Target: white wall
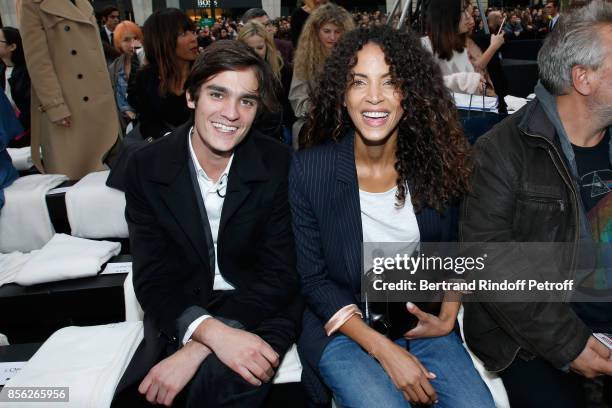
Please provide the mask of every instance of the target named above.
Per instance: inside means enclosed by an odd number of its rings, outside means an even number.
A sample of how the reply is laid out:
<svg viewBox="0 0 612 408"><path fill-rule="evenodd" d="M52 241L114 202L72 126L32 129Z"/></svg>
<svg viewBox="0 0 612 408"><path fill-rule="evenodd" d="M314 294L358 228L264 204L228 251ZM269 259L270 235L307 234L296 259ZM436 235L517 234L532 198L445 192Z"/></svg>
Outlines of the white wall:
<svg viewBox="0 0 612 408"><path fill-rule="evenodd" d="M132 0L132 4L134 13L135 22L142 26L147 18L152 14L152 0Z"/></svg>
<svg viewBox="0 0 612 408"><path fill-rule="evenodd" d="M14 27L19 28L20 25L17 16L17 0L0 0L0 14L2 18L2 22L4 26L10 26Z"/></svg>
<svg viewBox="0 0 612 408"><path fill-rule="evenodd" d="M276 19L274 18L280 17L281 11L281 0L262 0L262 7L266 12L271 19Z"/></svg>

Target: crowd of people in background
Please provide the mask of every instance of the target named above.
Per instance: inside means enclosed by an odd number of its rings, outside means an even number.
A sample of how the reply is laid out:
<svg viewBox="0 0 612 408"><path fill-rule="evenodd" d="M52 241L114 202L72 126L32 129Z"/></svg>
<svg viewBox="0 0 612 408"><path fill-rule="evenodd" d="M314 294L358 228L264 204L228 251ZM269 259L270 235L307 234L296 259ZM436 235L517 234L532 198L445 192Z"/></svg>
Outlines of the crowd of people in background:
<svg viewBox="0 0 612 408"><path fill-rule="evenodd" d="M556 242L592 238L596 242L610 242L611 187L595 199L591 195L592 173L612 174L609 152L611 127L612 9L608 3L596 0L571 16L565 26L556 0L540 6L479 10L468 0L430 0L428 12L399 30L387 26L384 12L349 11L327 0L307 0L290 16L271 19L263 9L251 9L237 18L222 15L206 27L174 7L153 12L142 26L121 19L119 9L110 5L96 19L88 1L55 0L50 11L35 0L22 0L22 32L10 27L0 29L0 112L21 124L10 144L16 146L31 142L32 160L40 173L60 173L76 181L89 173L111 168L108 185L125 191L134 262L135 289L145 313L171 335L155 335L163 349L145 369L139 391L151 402L169 404L159 372L172 372L177 357L197 348L200 360L187 358L192 369L177 392L194 376L209 393L188 396L196 404L216 396L217 386L203 368L230 375L240 391L269 382L287 347L297 341L304 365L302 381L314 400L328 404L331 390L340 406L406 406L407 402L453 407L494 407L494 401L455 333L459 302L443 302L432 315L411 303L401 305L418 320L418 326L394 339L364 323L359 290L362 242L442 242L458 240L459 201L465 200L461 221L462 240L502 242ZM518 406L544 406L549 395L558 394L553 405L582 407L584 379L612 372L611 352L593 338L594 320L604 333L612 330L609 303L602 309L573 310L566 304L515 302L497 306L493 303L466 305L466 334L490 371L501 371L510 394ZM507 91L499 54L507 42L545 39L538 61L541 72L535 100L470 147L451 92L500 98L500 114ZM270 332L290 321L277 348L265 348L260 359L239 358L245 343L218 340ZM200 306L228 309L231 319L215 318ZM229 224L222 211L226 194L237 215ZM200 240L207 241L210 263L202 263ZM195 246L187 245L182 230L198 233ZM215 326L223 336L210 340L204 327ZM252 400L261 402L268 388L257 388ZM584 191L579 193L567 179L583 183ZM8 178L0 169L0 193ZM600 220L608 223L605 231L597 230Z"/></svg>
<svg viewBox="0 0 612 408"><path fill-rule="evenodd" d="M148 54L141 28L129 21L121 22L120 9L110 5L98 14L101 40L119 113L121 133L125 135L129 122L142 123L136 132L155 139L161 136L181 122L189 112L185 109L178 109L174 103L164 104L166 98L179 100L183 95L168 93L165 75L174 75L176 62L173 55L160 55L168 46L150 45ZM290 16L283 16L272 19L261 9L253 9L235 19L231 16L220 16L213 20L211 25L200 25L198 18L194 21L185 16L181 30L194 37L196 48L188 50L187 54L200 53L213 42L221 40L238 40L243 26L253 19L264 26L264 32L251 24L248 28L251 39L247 41L271 64L278 80L283 110L280 126L275 134L284 141L292 140L297 148L297 138L308 108L299 94L306 95L304 85L314 71L304 65L323 60L317 56L324 49L311 46L300 54L298 42L307 19L325 0L308 0ZM460 34L456 41L464 42L470 62L463 71L480 73L488 95L505 96L505 86L498 60L494 57L505 42L528 39L541 39L553 28L559 16L558 2L554 0L536 7L488 8L482 12L476 7L470 7L471 21L466 21L466 32ZM5 89L12 72L15 85L10 89L17 99L6 93L20 113L20 119L26 129L30 130L29 94L26 90L29 79L25 62L20 60L21 37L16 29L5 28L2 36L9 36L7 44L15 44L15 69L4 56L1 74ZM354 11L345 15L342 22L335 25L339 28L335 41L349 27L374 27L386 24L387 14L377 11ZM145 70L159 70L162 65L160 94L156 95L145 93L155 87L154 80L145 87L141 75L135 75L144 63L145 55L151 55ZM422 29L430 23L424 17L411 22L412 27ZM14 147L29 143L29 135L9 142ZM178 78L168 78L178 90L182 84ZM492 35L486 37L483 16ZM475 92L475 81L472 82L465 90ZM190 64L181 67L183 78ZM399 12L392 21L395 25L399 18ZM435 53L439 52L439 44L434 44ZM282 58L282 64L276 57L277 52ZM440 36L429 31L429 36ZM308 58L303 57L305 52L310 53ZM253 34L257 28L260 35ZM132 95L127 91L132 88Z"/></svg>

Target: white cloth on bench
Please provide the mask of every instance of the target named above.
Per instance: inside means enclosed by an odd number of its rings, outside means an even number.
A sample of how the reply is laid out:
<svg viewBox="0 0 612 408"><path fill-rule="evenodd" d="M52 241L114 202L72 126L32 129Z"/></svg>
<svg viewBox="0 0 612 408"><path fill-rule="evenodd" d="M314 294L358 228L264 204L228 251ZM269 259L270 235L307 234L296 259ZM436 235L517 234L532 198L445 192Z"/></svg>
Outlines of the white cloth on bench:
<svg viewBox="0 0 612 408"><path fill-rule="evenodd" d="M8 153L11 158L13 166L19 171L24 171L29 169L33 167L33 163L31 154L31 150L30 145L26 147L18 148L8 148L6 149Z"/></svg>
<svg viewBox="0 0 612 408"><path fill-rule="evenodd" d="M18 273L27 262L37 251L33 251L29 253L14 252L7 254L0 254L0 286L10 283L15 282Z"/></svg>
<svg viewBox="0 0 612 408"><path fill-rule="evenodd" d="M67 179L65 175L43 174L37 174L18 178L8 187L4 189L5 197L5 204L0 213L0 252L7 253L15 251L28 252L43 247L52 237L55 232L47 208L45 197L47 192Z"/></svg>
<svg viewBox="0 0 612 408"><path fill-rule="evenodd" d="M0 407L18 407L106 408L110 406L117 385L143 336L142 322L124 322L112 324L86 327L66 327L55 332L40 348L16 376L10 379L1 394L5 394L8 387L69 387L69 402L0 402Z"/></svg>
<svg viewBox="0 0 612 408"><path fill-rule="evenodd" d="M124 290L124 297L125 311L126 321L139 321L143 320L144 313L135 295L131 270L126 277L123 288Z"/></svg>
<svg viewBox="0 0 612 408"><path fill-rule="evenodd" d="M29 260L18 273L15 281L19 284L25 286L48 282L92 276L96 275L101 268L111 257L119 254L122 245L117 242L88 240L74 237L64 234L56 234L44 247Z"/></svg>
<svg viewBox="0 0 612 408"><path fill-rule="evenodd" d="M96 239L105 238L127 238L129 235L124 213L126 204L124 192L109 187L105 184L110 171L107 170L88 174L66 192L65 199L68 218L71 228L71 235L79 237Z"/></svg>
<svg viewBox="0 0 612 408"><path fill-rule="evenodd" d="M486 370L482 362L468 347L466 342L464 340L464 346L471 358L476 369L492 394L496 408L510 408L510 406L506 390L502 380L497 374ZM462 338L465 339L463 331L463 318L464 310L462 305L458 314L458 321Z"/></svg>

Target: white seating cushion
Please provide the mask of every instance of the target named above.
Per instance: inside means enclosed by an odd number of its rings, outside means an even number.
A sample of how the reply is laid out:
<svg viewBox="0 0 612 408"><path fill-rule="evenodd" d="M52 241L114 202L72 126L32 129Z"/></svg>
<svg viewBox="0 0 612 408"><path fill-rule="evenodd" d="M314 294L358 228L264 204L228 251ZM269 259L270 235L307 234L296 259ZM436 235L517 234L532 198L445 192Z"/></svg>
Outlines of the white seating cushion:
<svg viewBox="0 0 612 408"><path fill-rule="evenodd" d="M67 327L59 330L52 335L26 364L18 374L9 380L2 392L4 395L9 387L69 387L69 402L19 402L18 407L105 408L110 406L117 385L143 336L142 322L124 322L106 325L85 327ZM15 407L15 402L0 402L0 407Z"/></svg>

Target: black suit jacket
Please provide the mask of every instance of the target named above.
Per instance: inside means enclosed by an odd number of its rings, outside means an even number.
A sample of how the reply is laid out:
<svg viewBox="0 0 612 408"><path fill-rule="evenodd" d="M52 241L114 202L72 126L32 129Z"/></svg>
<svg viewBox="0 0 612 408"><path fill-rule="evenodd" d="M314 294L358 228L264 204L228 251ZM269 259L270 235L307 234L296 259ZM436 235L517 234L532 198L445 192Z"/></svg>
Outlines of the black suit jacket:
<svg viewBox="0 0 612 408"><path fill-rule="evenodd" d="M110 42L104 26L101 26L100 31L100 35L102 42L112 46L111 42Z"/></svg>
<svg viewBox="0 0 612 408"><path fill-rule="evenodd" d="M288 173L290 154L289 148L253 130L236 149L229 175L227 190L222 210L217 243L218 263L224 278L237 289L231 291L213 292L214 271L211 267L206 229L198 203L199 190L192 176L188 140L191 123L187 123L160 140L135 152L129 162L126 177L126 218L128 223L133 261L133 276L135 293L145 313L145 338L126 375L134 380L145 375L148 369L160 359L178 348L188 325L201 314L209 314L249 330L256 328L264 320L281 315L288 319L273 319L280 336L294 342L301 313L298 303L298 279L295 267L295 253L288 196Z"/></svg>

